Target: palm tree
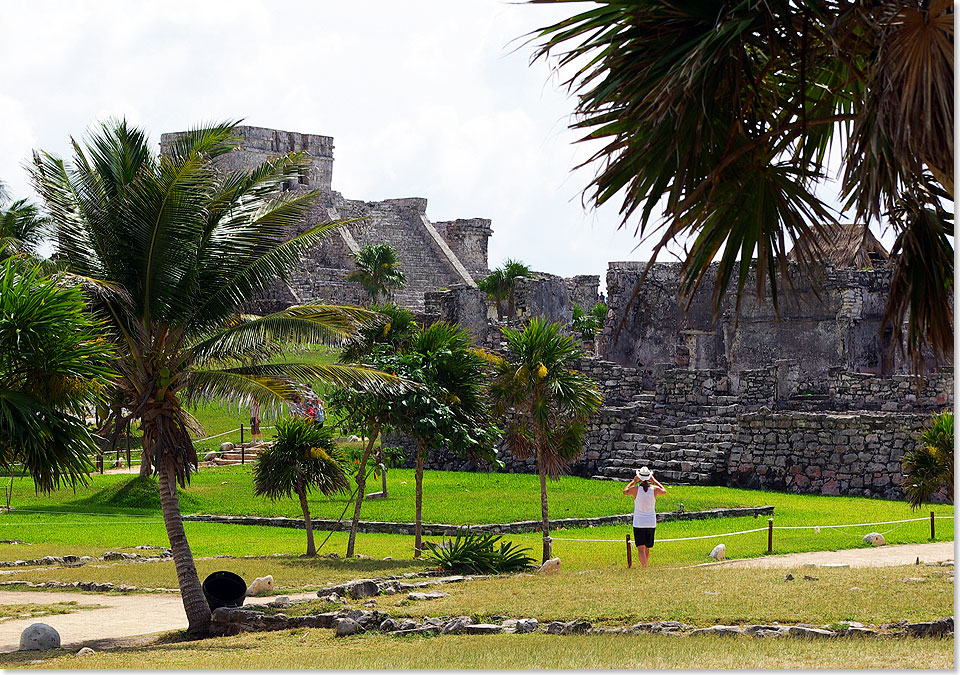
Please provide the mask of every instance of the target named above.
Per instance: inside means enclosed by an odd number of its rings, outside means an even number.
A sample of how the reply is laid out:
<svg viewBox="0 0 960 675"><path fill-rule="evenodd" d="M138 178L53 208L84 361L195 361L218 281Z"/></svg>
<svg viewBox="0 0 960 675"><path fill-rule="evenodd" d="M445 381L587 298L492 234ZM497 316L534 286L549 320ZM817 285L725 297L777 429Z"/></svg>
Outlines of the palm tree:
<svg viewBox="0 0 960 675"><path fill-rule="evenodd" d="M74 142L75 159L70 167L54 155L37 153L30 174L56 229L60 256L67 270L89 287L92 307L105 318L117 352L118 388L128 414L115 425L120 430L130 419L139 419L143 433L143 459L157 474L163 515L191 634L206 634L210 616L182 524L176 485L184 487L197 460L190 433L199 428L183 404L202 400L246 406L253 397L275 410L296 391L294 381L320 380L343 385L380 385L396 379L351 366L269 362L283 350L320 342L337 345L372 314L359 308L316 305L296 306L262 317L242 313L243 306L277 279L336 224L318 225L285 242L285 232L302 220L314 194L281 192L280 186L306 168L303 156L292 154L264 163L251 172L218 172L212 160L233 148L232 123L186 132L174 143L169 156L152 156L144 132L122 121L103 124L84 145Z"/></svg>
<svg viewBox="0 0 960 675"><path fill-rule="evenodd" d="M942 207L943 198L953 198L953 8L950 0L879 0L868 4L851 0L802 0L795 2L676 3L665 0L600 0L598 5L533 33L534 59L554 57L557 70L570 69L565 83L577 101L572 127L584 132L583 139L602 143L587 163L598 167L584 197L595 205L621 200L622 227L633 222L639 236L657 236L651 263L670 241L691 242L682 270L681 294L689 300L718 260L712 299L718 312L727 287L735 283L739 298L752 275L760 298L768 291L776 309L781 284L792 285L785 247L792 240L801 271L809 271L822 254L809 232L820 223L836 223L830 209L815 192L827 174L830 147L843 147L843 205L866 223L886 217L896 234L894 272L884 316L892 324L896 343L905 340L915 369L920 369L927 348L938 361L953 353L953 330L951 306L953 279L952 214ZM537 5L567 0L530 0Z"/></svg>
<svg viewBox="0 0 960 675"><path fill-rule="evenodd" d="M422 389L409 391L403 398L395 425L413 435L417 444L415 480L415 557L419 557L422 547L422 514L424 461L430 450L445 447L459 456L465 455L495 463L494 444L499 431L492 423L487 400L487 359L478 351L472 348L470 334L460 326L438 321L419 330L405 353L396 360L397 373L422 385Z"/></svg>
<svg viewBox="0 0 960 675"><path fill-rule="evenodd" d="M511 319L515 317L515 281L516 277L535 278L535 276L530 268L521 262L514 259L507 259L502 266L495 269L477 284L478 288L486 293L489 299L495 302L499 320L503 320L504 316ZM503 306L504 302L508 303L505 311Z"/></svg>
<svg viewBox="0 0 960 675"><path fill-rule="evenodd" d="M506 440L513 456L522 459L534 455L540 479L544 562L551 557L546 479L558 480L565 471L568 462L582 454L582 444L588 420L600 407L603 398L594 381L570 367L585 355L574 338L561 334L562 325L534 317L523 330L503 329L511 355L497 364L494 378L490 388L495 413L506 417Z"/></svg>
<svg viewBox="0 0 960 675"><path fill-rule="evenodd" d="M603 303L595 303L589 312L585 312L579 305L574 304L572 308L572 322L571 327L574 332L579 334L584 342L592 342L595 338L597 331L602 329L605 322L608 309L607 305Z"/></svg>
<svg viewBox="0 0 960 675"><path fill-rule="evenodd" d="M905 491L911 508L916 509L943 489L952 504L954 492L954 451L953 412L945 411L934 415L920 434L917 446L905 454L901 460L906 480Z"/></svg>
<svg viewBox="0 0 960 675"><path fill-rule="evenodd" d="M296 494L299 498L304 520L307 539L307 556L312 557L316 555L312 526L306 494L314 488L326 496L347 491L350 484L343 467L345 459L335 441L330 427L317 426L304 419L280 418L276 424L276 441L261 452L253 468L254 494L276 500Z"/></svg>
<svg viewBox="0 0 960 675"><path fill-rule="evenodd" d="M0 258L23 253L32 255L36 255L37 249L45 237L47 229L47 223L38 210L36 206L23 199L10 202L6 185L0 180Z"/></svg>
<svg viewBox="0 0 960 675"><path fill-rule="evenodd" d="M407 282L406 276L400 268L400 261L395 248L389 244L369 244L348 255L354 260L356 269L346 276L348 280L360 283L368 293L371 301L375 303L380 296L389 297L393 291L403 288Z"/></svg>
<svg viewBox="0 0 960 675"><path fill-rule="evenodd" d="M64 287L62 278L45 276L21 257L10 257L0 263L0 468L13 473L15 464L21 464L33 478L38 490L45 493L60 487L84 482L89 469L89 456L96 451L96 446L84 422L89 408L97 403L108 388L114 375L109 366L112 355L110 346L103 337L100 324L87 312L80 287Z"/></svg>

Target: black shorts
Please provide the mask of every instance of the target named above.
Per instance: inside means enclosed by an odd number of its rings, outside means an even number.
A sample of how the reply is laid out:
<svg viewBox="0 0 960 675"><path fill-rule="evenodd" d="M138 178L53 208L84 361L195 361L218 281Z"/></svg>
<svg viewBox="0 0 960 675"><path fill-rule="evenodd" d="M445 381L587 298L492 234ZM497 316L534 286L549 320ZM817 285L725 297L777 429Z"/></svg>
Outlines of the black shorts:
<svg viewBox="0 0 960 675"><path fill-rule="evenodd" d="M656 528L641 528L633 527L635 546L645 546L648 548L654 548L654 537Z"/></svg>

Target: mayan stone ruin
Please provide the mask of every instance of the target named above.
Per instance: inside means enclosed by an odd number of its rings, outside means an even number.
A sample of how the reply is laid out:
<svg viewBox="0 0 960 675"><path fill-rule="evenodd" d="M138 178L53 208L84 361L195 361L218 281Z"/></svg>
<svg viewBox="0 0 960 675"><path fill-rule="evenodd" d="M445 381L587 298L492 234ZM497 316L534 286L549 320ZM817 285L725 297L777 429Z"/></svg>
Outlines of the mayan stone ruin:
<svg viewBox="0 0 960 675"><path fill-rule="evenodd" d="M811 274L796 274L797 294L783 294L778 316L768 298L758 302L750 279L737 316L735 297L728 292L715 321L708 278L686 306L678 295L679 263L655 263L635 296L646 262L609 262L606 279L609 310L605 325L580 367L600 384L606 403L591 426L582 457L568 468L577 475L626 480L640 464L652 467L664 482L751 487L817 494L842 494L902 498L900 458L932 411L953 407L953 363L928 363L922 379L914 377L880 322L890 278L884 247L859 227L823 228L822 267ZM366 298L362 287L345 279L354 266L347 254L370 242L394 245L410 283L394 299L414 311L420 321L446 320L461 323L486 349L501 350L500 328L538 315L569 325L573 303L589 310L598 297L599 275L584 274L567 279L541 271L535 279L516 279L514 319L501 320L476 283L488 273L487 242L493 231L489 219L474 218L432 223L424 197L368 202L346 198L333 189L333 138L252 127L238 127L240 146L219 160L226 169L248 168L285 152L302 151L312 159L312 167L285 189L319 191L308 218L291 236L317 223L343 218L355 220L324 240L302 262L288 284L277 284L251 308L260 313L311 301L361 303ZM440 451L429 456L427 468L454 470L490 469ZM504 446L499 452L506 472L534 471L533 460L516 461ZM406 448L411 466L413 448L408 439L393 438L388 443ZM165 150L178 134L163 134L160 145Z"/></svg>

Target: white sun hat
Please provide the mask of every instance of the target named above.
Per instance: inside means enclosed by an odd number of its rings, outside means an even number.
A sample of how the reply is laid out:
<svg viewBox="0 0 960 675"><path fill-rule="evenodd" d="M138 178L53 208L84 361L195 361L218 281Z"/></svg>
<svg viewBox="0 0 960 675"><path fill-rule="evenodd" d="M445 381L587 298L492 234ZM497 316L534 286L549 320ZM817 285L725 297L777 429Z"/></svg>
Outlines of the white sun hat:
<svg viewBox="0 0 960 675"><path fill-rule="evenodd" d="M644 466L638 470L636 474L638 478L643 481L646 481L651 479L653 475L653 471L646 466Z"/></svg>

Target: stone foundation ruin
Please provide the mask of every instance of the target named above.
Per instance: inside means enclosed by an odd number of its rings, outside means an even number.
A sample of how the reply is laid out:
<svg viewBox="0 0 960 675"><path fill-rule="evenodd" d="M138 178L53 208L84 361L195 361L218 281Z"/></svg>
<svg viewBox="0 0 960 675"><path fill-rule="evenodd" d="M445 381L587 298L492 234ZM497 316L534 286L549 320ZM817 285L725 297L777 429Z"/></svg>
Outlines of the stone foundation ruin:
<svg viewBox="0 0 960 675"><path fill-rule="evenodd" d="M614 479L627 479L639 465L649 465L665 483L720 484L808 493L903 497L899 460L933 411L953 407L953 365L930 363L922 381L908 375L909 365L890 346L890 331L882 330L881 317L890 279L883 247L851 226L829 228L834 247L823 245L824 265L816 276L797 275L797 294L783 293L779 316L768 299L758 302L750 278L737 316L735 298L728 293L715 320L711 300L712 278L705 279L685 310L678 295L680 264L655 263L635 298L633 293L647 263L611 262L607 273L608 313L606 325L580 367L600 384L606 403L592 423L582 457L570 466L571 473ZM394 299L415 312L419 321L445 320L462 324L485 349L503 350L496 311L475 282L488 273L487 242L492 233L490 220L479 218L430 222L425 198L408 198L369 202L347 199L333 189L333 138L252 127L238 127L240 146L217 161L227 170L247 169L286 152L303 151L313 161L309 170L284 188L293 191L315 189L319 194L306 219L290 236L318 223L344 218L353 220L309 252L287 284L278 284L256 301L252 311L265 312L304 302L361 303L366 291L345 278L354 267L348 254L366 243L389 243L396 248L409 283ZM570 325L573 303L588 311L598 297L599 276L582 275L567 279L540 272L537 279L516 279L514 326L535 315ZM439 451L428 458L428 468L456 470L489 469ZM500 454L507 472L534 471L533 460L516 461L504 447ZM386 443L406 447L412 465L412 443L396 437ZM160 145L165 152L178 134L163 134Z"/></svg>

